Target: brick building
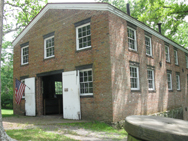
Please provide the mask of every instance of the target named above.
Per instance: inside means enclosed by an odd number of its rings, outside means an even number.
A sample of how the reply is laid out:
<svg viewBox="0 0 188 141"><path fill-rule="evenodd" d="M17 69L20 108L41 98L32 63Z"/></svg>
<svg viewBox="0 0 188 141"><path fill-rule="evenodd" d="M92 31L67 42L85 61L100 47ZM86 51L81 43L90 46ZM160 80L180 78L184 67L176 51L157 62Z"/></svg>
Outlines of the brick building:
<svg viewBox="0 0 188 141"><path fill-rule="evenodd" d="M109 4L105 3L55 3L51 4L47 4L22 32L13 42L14 50L14 77L23 82L27 85L24 95L19 106L14 100L14 114L25 114L31 116L53 114L62 114L64 118L77 119L90 119L108 121L118 121L123 119L127 116L136 114L141 115L150 114L179 107L183 105L187 92L188 56L187 57L188 50L182 47L149 27Z"/></svg>

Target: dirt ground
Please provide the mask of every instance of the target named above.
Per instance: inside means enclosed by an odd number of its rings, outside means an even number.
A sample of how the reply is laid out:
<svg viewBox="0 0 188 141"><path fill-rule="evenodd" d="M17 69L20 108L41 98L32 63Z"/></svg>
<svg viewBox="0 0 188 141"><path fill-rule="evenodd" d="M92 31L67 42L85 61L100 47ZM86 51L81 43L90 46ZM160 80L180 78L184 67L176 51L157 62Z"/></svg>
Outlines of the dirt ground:
<svg viewBox="0 0 188 141"><path fill-rule="evenodd" d="M5 129L6 130L19 129L23 129L40 128L44 129L48 132L54 132L52 133L62 134L70 138L82 141L104 141L102 140L114 141L119 140L124 141L128 140L124 136L122 140L122 135L121 135L114 133L115 134L104 132L96 132L89 130L81 128L69 126L64 126L59 124L59 123L63 123L82 122L88 122L83 120L78 121L74 120L68 120L62 119L62 116L56 115L54 116L49 116L31 117L21 116L7 117L3 118L3 125Z"/></svg>

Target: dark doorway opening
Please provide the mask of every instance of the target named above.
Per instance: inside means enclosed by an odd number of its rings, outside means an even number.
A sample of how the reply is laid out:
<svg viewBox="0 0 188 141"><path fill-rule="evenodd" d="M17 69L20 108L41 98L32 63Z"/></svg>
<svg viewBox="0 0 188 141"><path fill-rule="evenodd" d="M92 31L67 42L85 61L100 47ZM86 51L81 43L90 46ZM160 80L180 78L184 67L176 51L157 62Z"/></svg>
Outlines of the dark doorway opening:
<svg viewBox="0 0 188 141"><path fill-rule="evenodd" d="M42 89L43 94L43 98L44 108L43 106L44 111L44 115L58 114L62 114L63 113L62 106L63 108L62 103L62 73L58 74L57 74L45 76L42 77L42 85L43 91Z"/></svg>

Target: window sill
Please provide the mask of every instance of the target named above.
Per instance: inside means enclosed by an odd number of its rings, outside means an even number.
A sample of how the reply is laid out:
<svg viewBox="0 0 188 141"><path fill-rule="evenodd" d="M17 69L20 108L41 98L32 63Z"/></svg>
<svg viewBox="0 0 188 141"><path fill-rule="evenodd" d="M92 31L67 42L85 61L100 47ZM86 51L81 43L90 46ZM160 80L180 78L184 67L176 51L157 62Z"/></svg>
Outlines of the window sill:
<svg viewBox="0 0 188 141"><path fill-rule="evenodd" d="M95 96L91 95L80 95L80 98L93 98Z"/></svg>
<svg viewBox="0 0 188 141"><path fill-rule="evenodd" d="M176 90L179 92L181 92L181 90Z"/></svg>
<svg viewBox="0 0 188 141"><path fill-rule="evenodd" d="M179 64L176 64L174 65L179 67Z"/></svg>
<svg viewBox="0 0 188 141"><path fill-rule="evenodd" d="M166 61L167 64L171 64L171 62Z"/></svg>
<svg viewBox="0 0 188 141"><path fill-rule="evenodd" d="M146 53L146 57L154 59L154 57L150 55L147 55Z"/></svg>
<svg viewBox="0 0 188 141"><path fill-rule="evenodd" d="M77 53L82 51L91 50L93 48L91 47L87 47L89 48L86 48L79 50L74 51Z"/></svg>
<svg viewBox="0 0 188 141"><path fill-rule="evenodd" d="M141 90L131 90L131 92L141 92Z"/></svg>
<svg viewBox="0 0 188 141"><path fill-rule="evenodd" d="M137 50L129 49L131 48L127 49L131 52L137 53L138 55L138 51Z"/></svg>
<svg viewBox="0 0 188 141"><path fill-rule="evenodd" d="M169 92L173 92L173 90L168 90Z"/></svg>
<svg viewBox="0 0 188 141"><path fill-rule="evenodd" d="M156 93L156 90L148 90L149 93Z"/></svg>
<svg viewBox="0 0 188 141"><path fill-rule="evenodd" d="M26 64L21 64L20 67L28 66L30 64L28 63Z"/></svg>
<svg viewBox="0 0 188 141"><path fill-rule="evenodd" d="M51 57L42 59L44 60L42 61L53 59L56 57L54 56Z"/></svg>

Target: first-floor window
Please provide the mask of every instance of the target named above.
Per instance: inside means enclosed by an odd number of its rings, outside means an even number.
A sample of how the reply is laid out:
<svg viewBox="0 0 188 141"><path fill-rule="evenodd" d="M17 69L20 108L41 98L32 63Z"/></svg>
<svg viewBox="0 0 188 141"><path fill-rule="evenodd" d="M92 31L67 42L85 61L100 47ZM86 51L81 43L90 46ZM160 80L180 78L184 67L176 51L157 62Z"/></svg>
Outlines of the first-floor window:
<svg viewBox="0 0 188 141"><path fill-rule="evenodd" d="M176 76L176 80L177 90L180 90L180 76L177 72Z"/></svg>
<svg viewBox="0 0 188 141"><path fill-rule="evenodd" d="M154 90L155 89L154 84L154 70L152 70L148 69L147 72L148 86L149 91L150 90Z"/></svg>
<svg viewBox="0 0 188 141"><path fill-rule="evenodd" d="M84 70L80 70L80 94L83 95L93 95L93 78L92 69L86 69Z"/></svg>
<svg viewBox="0 0 188 141"><path fill-rule="evenodd" d="M22 78L21 83L25 84L25 79L23 79ZM25 89L22 96L22 98L25 98Z"/></svg>
<svg viewBox="0 0 188 141"><path fill-rule="evenodd" d="M172 80L171 73L167 73L168 88L170 90L172 90Z"/></svg>
<svg viewBox="0 0 188 141"><path fill-rule="evenodd" d="M26 47L22 47L21 50L21 63L22 65L27 64L28 64L29 60L29 46L24 46Z"/></svg>
<svg viewBox="0 0 188 141"><path fill-rule="evenodd" d="M131 90L139 90L139 74L138 67L136 66L130 66L130 76Z"/></svg>
<svg viewBox="0 0 188 141"><path fill-rule="evenodd" d="M62 94L62 82L58 81L55 81L55 94L57 95L58 94Z"/></svg>

